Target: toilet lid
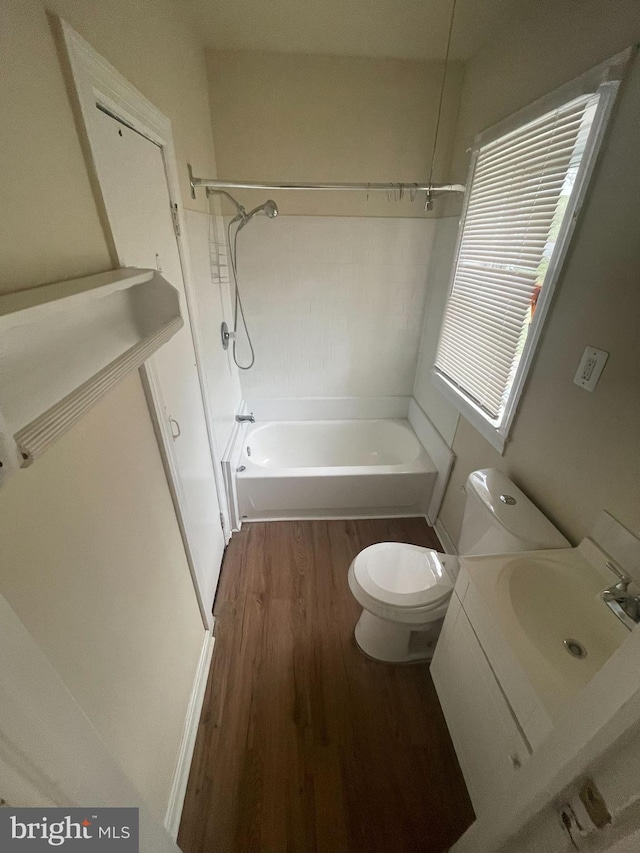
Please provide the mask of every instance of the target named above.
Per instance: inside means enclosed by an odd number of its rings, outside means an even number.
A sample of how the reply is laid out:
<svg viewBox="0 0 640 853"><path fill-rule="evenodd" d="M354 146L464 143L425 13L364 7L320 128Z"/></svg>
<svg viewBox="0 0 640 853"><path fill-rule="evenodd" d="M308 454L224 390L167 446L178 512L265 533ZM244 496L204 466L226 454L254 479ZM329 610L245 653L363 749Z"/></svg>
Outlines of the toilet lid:
<svg viewBox="0 0 640 853"><path fill-rule="evenodd" d="M453 584L443 564L443 556L434 550L405 543L387 542L373 545L360 552L354 562L354 571L355 579L365 592L382 602L402 607L422 607L435 606L451 595Z"/></svg>

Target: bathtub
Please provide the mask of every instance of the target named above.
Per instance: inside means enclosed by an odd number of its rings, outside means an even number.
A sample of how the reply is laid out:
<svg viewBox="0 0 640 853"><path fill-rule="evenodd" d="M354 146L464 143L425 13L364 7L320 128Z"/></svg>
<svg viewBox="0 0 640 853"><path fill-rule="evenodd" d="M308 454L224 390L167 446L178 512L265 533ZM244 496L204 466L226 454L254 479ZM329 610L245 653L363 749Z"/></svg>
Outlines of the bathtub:
<svg viewBox="0 0 640 853"><path fill-rule="evenodd" d="M235 498L239 521L282 519L382 517L424 515L434 488L437 471L407 420L328 420L324 421L285 421L249 424L240 434L234 461Z"/></svg>

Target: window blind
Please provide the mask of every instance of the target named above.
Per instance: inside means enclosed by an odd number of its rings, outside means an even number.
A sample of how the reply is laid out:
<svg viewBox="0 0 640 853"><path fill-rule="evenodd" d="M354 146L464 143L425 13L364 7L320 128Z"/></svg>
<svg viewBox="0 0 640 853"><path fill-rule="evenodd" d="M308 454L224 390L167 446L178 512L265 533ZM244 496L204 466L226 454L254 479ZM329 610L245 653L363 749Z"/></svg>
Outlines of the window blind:
<svg viewBox="0 0 640 853"><path fill-rule="evenodd" d="M496 425L500 425L528 333L565 214L596 111L599 94L582 95L477 149L461 230L452 285L445 311L435 362L435 370Z"/></svg>

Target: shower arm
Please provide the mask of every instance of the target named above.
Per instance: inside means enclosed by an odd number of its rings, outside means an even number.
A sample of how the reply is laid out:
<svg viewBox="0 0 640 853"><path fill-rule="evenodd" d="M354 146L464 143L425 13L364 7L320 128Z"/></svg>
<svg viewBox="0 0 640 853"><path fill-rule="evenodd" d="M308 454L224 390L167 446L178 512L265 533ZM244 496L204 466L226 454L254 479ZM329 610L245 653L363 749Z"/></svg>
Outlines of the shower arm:
<svg viewBox="0 0 640 853"><path fill-rule="evenodd" d="M213 188L224 191L226 189L271 190L317 190L340 191L388 192L403 191L410 193L425 191L428 197L446 193L454 193L463 194L466 186L462 184L412 183L405 182L387 183L325 183L319 184L227 181L194 177L190 163L188 165L189 178L192 198L196 198L195 190L199 187Z"/></svg>
<svg viewBox="0 0 640 853"><path fill-rule="evenodd" d="M207 196L210 194L219 194L224 196L233 204L237 211L236 220L240 219L244 222L250 215L247 213L245 208L227 191L221 188L212 188L207 186ZM192 185L192 197L195 198L195 193Z"/></svg>

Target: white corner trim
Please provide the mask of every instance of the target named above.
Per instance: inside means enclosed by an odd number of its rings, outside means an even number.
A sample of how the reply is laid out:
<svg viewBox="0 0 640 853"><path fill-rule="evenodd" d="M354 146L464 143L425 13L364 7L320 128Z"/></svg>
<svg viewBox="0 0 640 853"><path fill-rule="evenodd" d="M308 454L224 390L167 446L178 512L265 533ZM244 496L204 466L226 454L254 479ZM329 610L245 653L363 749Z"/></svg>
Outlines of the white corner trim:
<svg viewBox="0 0 640 853"><path fill-rule="evenodd" d="M446 490L455 458L455 455L447 443L442 437L426 414L413 397L409 404L408 420L422 445L438 471L436 482L430 500L426 516L429 524L435 525Z"/></svg>
<svg viewBox="0 0 640 853"><path fill-rule="evenodd" d="M210 631L206 631L194 680L193 687L185 719L184 729L173 779L164 823L167 830L173 838L177 838L198 730L212 658L215 640Z"/></svg>
<svg viewBox="0 0 640 853"><path fill-rule="evenodd" d="M232 533L240 530L242 525L238 503L236 476L236 469L240 463L239 461L248 424L234 420L230 435L221 462L226 494L229 522L225 535L227 542L231 539ZM250 413L245 398L241 398L237 411L238 415Z"/></svg>
<svg viewBox="0 0 640 853"><path fill-rule="evenodd" d="M440 518L437 518L433 526L438 537L442 545L444 553L454 555L459 554L454 543Z"/></svg>

